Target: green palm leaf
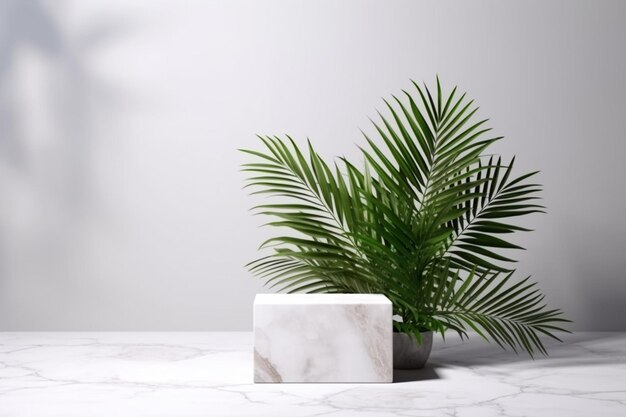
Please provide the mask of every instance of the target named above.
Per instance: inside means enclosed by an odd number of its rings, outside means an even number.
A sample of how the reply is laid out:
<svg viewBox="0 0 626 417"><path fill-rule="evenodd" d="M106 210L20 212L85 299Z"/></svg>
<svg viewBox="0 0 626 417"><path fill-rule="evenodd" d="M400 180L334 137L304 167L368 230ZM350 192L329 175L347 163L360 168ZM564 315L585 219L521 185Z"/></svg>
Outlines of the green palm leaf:
<svg viewBox="0 0 626 417"><path fill-rule="evenodd" d="M570 322L562 318L559 310L548 309L535 283L529 281L530 277L511 284L512 273L486 272L480 275L473 271L464 279L449 279L453 274L448 265L432 275L432 280L437 282L438 294L434 297L427 297L423 303L428 306L425 312L444 324L443 328L453 328L463 337L466 333L466 329L471 329L487 340L492 340L502 347L509 346L516 352L520 349L527 351L531 356L537 352L547 354L539 335L546 335L560 341L553 333L556 324ZM432 285L426 281L425 285Z"/></svg>

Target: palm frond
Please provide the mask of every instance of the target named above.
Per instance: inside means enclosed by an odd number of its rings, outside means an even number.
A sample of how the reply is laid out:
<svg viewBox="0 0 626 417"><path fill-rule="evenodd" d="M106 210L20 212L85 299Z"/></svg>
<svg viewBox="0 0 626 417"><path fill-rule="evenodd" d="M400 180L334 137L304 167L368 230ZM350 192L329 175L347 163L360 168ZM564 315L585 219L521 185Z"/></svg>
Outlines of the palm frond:
<svg viewBox="0 0 626 417"><path fill-rule="evenodd" d="M524 350L532 356L536 353L547 354L545 347L541 341L540 336L545 335L558 340L553 331L568 331L560 326L570 321L563 318L560 310L548 309L535 283L529 281L529 277L515 283L511 283L512 272L504 274L497 272L485 272L479 275L472 271L465 279L458 279L458 274L451 279L452 272L448 267L441 270L435 279L439 289L436 296L426 299L429 306L428 313L450 328L457 330L461 335L465 335L465 329L471 329L487 340L492 340L502 347L508 346L515 351Z"/></svg>
<svg viewBox="0 0 626 417"><path fill-rule="evenodd" d="M505 239L503 235L508 235L517 231L529 231L531 230L500 220L535 213L543 213L545 207L535 202L542 187L538 184L527 182L538 172L532 172L513 179L511 177L515 159L514 157L506 167L499 158L495 163L492 156L488 161L486 170L479 170L477 176L484 176L484 182L472 191L472 198L464 202L465 215L453 220L447 225L454 230L452 237L446 244L444 258L451 258L456 266L467 270L477 267L478 271L493 270L504 272L512 270L501 264L517 261L497 252L502 249L506 250L523 248Z"/></svg>

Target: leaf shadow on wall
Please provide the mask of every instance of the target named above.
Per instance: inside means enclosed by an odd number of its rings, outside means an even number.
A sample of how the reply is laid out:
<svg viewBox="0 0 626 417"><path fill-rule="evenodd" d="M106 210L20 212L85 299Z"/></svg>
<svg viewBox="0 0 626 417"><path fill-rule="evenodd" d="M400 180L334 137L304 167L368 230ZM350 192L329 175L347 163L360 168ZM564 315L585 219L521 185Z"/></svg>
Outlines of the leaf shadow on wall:
<svg viewBox="0 0 626 417"><path fill-rule="evenodd" d="M113 115L121 99L121 90L95 73L88 60L92 54L108 42L127 32L125 19L101 16L82 28L72 21L72 4L56 4L35 0L8 0L0 2L0 124L0 254L0 295L11 292L6 288L31 288L33 297L49 295L46 302L55 299L49 291L67 291L74 276L68 268L79 256L72 251L82 243L89 223L88 214L102 209L102 202L94 184L93 158L99 147L93 118ZM18 315L10 306L19 301L9 300L7 311Z"/></svg>

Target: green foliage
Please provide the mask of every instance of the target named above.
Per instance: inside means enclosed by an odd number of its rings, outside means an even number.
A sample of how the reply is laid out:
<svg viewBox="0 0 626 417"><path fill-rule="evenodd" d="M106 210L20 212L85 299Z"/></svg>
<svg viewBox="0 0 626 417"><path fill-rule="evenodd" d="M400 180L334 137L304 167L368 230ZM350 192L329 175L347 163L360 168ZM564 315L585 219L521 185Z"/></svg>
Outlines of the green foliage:
<svg viewBox="0 0 626 417"><path fill-rule="evenodd" d="M510 242L510 233L529 230L512 223L515 218L544 210L538 202L541 185L531 182L536 172L513 176L514 158L506 164L500 157L484 156L485 150L501 137L491 137L485 120L475 120L476 106L455 88L444 96L438 78L435 93L414 83L415 91L385 102L390 115L372 123L378 136L377 142L364 134L367 147L362 149L365 166L358 168L343 157L328 165L308 142L306 150L301 149L291 137L260 137L264 150L241 150L255 158L241 166L254 193L273 197L269 203L253 207L254 213L270 217L269 226L291 229L294 233L269 239L260 246L271 249L271 253L248 264L249 269L273 288L286 292L383 293L393 302L396 329L419 337L420 331L431 330L443 333L449 328L464 337L469 329L503 347L525 350L531 355L546 352L539 335L554 337L565 321L558 310L548 310L535 284L526 279L513 283L511 264L515 262L506 251L524 249Z"/></svg>

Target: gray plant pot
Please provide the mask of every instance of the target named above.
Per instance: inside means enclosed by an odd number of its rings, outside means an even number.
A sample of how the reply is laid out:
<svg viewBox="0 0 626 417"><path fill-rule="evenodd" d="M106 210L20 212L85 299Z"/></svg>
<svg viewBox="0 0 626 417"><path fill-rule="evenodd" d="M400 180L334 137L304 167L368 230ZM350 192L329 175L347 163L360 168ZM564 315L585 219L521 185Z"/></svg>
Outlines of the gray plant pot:
<svg viewBox="0 0 626 417"><path fill-rule="evenodd" d="M418 344L412 337L404 333L393 332L393 367L396 369L420 369L424 367L429 357L432 348L433 336L432 331L421 333L422 337L422 344Z"/></svg>

